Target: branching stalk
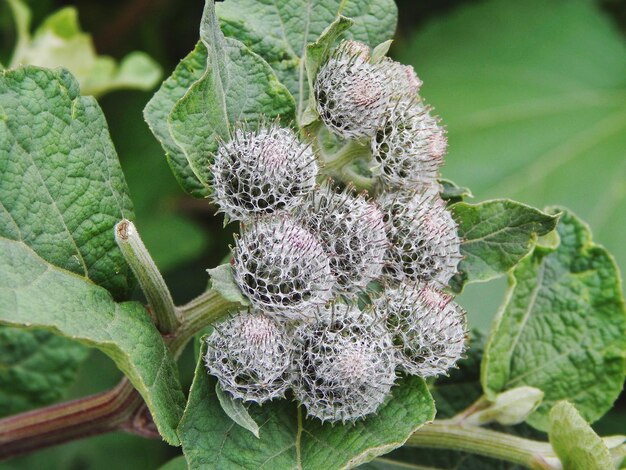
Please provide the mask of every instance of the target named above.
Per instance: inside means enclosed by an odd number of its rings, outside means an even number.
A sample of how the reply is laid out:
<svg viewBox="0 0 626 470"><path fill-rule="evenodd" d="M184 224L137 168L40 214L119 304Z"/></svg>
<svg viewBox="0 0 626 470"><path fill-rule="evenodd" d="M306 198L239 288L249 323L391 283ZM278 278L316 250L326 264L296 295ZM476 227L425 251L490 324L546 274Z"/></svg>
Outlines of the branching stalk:
<svg viewBox="0 0 626 470"><path fill-rule="evenodd" d="M407 442L408 446L462 451L502 460L538 470L556 470L562 468L550 444L523 438L475 426L460 425L453 422L441 420L425 425L411 436Z"/></svg>
<svg viewBox="0 0 626 470"><path fill-rule="evenodd" d="M124 219L115 226L115 239L122 253L137 279L154 315L156 326L162 334L170 334L177 330L179 323L171 294L161 274L142 241L134 225L131 221Z"/></svg>

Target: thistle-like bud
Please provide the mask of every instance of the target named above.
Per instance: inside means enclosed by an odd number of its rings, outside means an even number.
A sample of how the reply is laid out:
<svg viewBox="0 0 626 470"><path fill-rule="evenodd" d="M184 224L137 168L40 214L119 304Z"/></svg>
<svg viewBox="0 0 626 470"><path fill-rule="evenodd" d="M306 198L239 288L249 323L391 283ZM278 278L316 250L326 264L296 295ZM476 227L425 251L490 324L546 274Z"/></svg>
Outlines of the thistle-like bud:
<svg viewBox="0 0 626 470"><path fill-rule="evenodd" d="M372 64L364 60L364 52L354 47L353 43L342 43L331 57L320 69L315 82L314 89L318 112L325 125L335 133L345 138L354 138L372 136L382 123L392 95L392 91L388 85L384 68L379 64Z"/></svg>
<svg viewBox="0 0 626 470"><path fill-rule="evenodd" d="M337 280L339 292L346 294L364 289L368 283L381 275L384 262L384 257L388 244L386 236L382 213L375 204L367 200L364 194L353 196L348 190L338 194L328 185L312 193L298 210L296 217L301 223L318 236L330 258L330 266Z"/></svg>
<svg viewBox="0 0 626 470"><path fill-rule="evenodd" d="M236 399L261 403L283 396L289 387L289 377L294 347L284 325L259 312L242 312L218 324L206 341L208 346L205 363L209 373L217 378L223 390L227 391Z"/></svg>
<svg viewBox="0 0 626 470"><path fill-rule="evenodd" d="M306 407L308 415L316 417L323 421L339 422L353 421L375 412L389 394L396 377L395 371L397 359L391 336L380 319L375 319L371 312L362 312L355 306L336 304L323 310L315 322L303 325L296 330L296 337L301 349L295 353L295 376L293 388L296 398Z"/></svg>
<svg viewBox="0 0 626 470"><path fill-rule="evenodd" d="M381 298L375 300L375 308L382 314L386 314L386 323L394 338L394 343L399 347L399 368L409 374L427 377L443 374L459 360L465 351L466 327L466 316L464 310L454 302L452 297L442 292L432 285L426 284L404 284L399 287L386 290Z"/></svg>
<svg viewBox="0 0 626 470"><path fill-rule="evenodd" d="M409 65L405 65L386 57L382 62L382 66L386 73L389 81L389 85L392 90L393 97L397 99L406 99L411 100L416 97L423 83L421 79L417 75L413 67Z"/></svg>
<svg viewBox="0 0 626 470"><path fill-rule="evenodd" d="M445 202L440 198L435 188L424 193L397 192L393 193L383 193L379 200L384 216L388 240L391 244L386 253L384 273L388 278L401 282L408 280L414 281L435 282L445 286L456 271L461 258L460 249L461 242L458 234L457 225L450 214L446 209Z"/></svg>
<svg viewBox="0 0 626 470"><path fill-rule="evenodd" d="M314 316L314 309L329 300L336 281L331 271L329 258L317 237L308 230L285 216L279 218L258 220L243 229L241 237L237 239L234 251L234 275L236 282L253 306L273 316L282 318L300 320Z"/></svg>
<svg viewBox="0 0 626 470"><path fill-rule="evenodd" d="M228 217L233 220L248 220L259 215L273 213L280 210L289 210L299 203L300 198L314 187L318 170L314 154L311 149L300 141L292 130L274 125L267 128L262 128L255 132L241 129L236 130L231 141L223 143L217 151L211 169L213 177L214 200Z"/></svg>
<svg viewBox="0 0 626 470"><path fill-rule="evenodd" d="M447 147L447 140L444 129L439 125L439 120L431 116L429 108L413 101L401 100L389 112L384 123L371 141L372 154L378 164L376 170L384 184L391 187L418 189L437 184L439 173Z"/></svg>

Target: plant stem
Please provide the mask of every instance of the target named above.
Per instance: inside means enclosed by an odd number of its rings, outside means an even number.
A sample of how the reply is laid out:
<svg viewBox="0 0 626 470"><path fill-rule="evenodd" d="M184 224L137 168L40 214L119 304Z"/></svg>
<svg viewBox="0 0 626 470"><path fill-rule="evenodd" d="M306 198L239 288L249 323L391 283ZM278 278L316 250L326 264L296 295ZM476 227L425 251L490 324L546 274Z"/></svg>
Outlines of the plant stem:
<svg viewBox="0 0 626 470"><path fill-rule="evenodd" d="M117 386L108 391L87 397L11 416L0 420L0 460L73 440L113 431L121 430L146 437L158 438L159 435L142 398L125 377ZM165 340L170 350L175 357L179 356L188 342L197 332L241 306L224 299L215 291L207 291L187 304L177 309L182 318L182 322L178 330L173 334L166 336Z"/></svg>
<svg viewBox="0 0 626 470"><path fill-rule="evenodd" d="M511 462L531 469L554 470L560 468L560 464L550 444L531 440L475 426L466 426L447 421L436 421L422 427L409 438L406 444L409 446L462 451Z"/></svg>
<svg viewBox="0 0 626 470"><path fill-rule="evenodd" d="M324 158L324 172L331 173L340 170L359 156L365 155L369 155L369 148L355 140L351 140L347 143L333 155Z"/></svg>
<svg viewBox="0 0 626 470"><path fill-rule="evenodd" d="M196 333L232 312L238 309L242 308L241 304L224 299L217 291L208 290L185 305L177 309L182 320L182 324L178 332L169 342L170 349L175 357L178 357L188 342Z"/></svg>
<svg viewBox="0 0 626 470"><path fill-rule="evenodd" d="M23 413L0 420L0 460L46 447L86 437L121 429L147 436L154 435L156 430L151 432L152 424L143 429L139 429L138 423L142 421L139 416L143 408L143 400L127 379L123 379L116 387L105 392L79 399Z"/></svg>
<svg viewBox="0 0 626 470"><path fill-rule="evenodd" d="M156 326L162 334L170 334L177 330L179 323L171 294L161 274L142 241L134 225L131 221L124 219L115 226L115 239L123 255L136 277L144 293L154 315Z"/></svg>

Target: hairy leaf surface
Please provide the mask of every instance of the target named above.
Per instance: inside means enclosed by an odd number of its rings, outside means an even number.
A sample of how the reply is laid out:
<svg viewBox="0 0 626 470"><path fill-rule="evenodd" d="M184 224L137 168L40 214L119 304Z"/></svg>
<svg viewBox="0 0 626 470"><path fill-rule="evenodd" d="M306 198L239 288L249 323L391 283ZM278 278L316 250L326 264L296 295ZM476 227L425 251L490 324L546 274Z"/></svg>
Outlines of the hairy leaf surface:
<svg viewBox="0 0 626 470"><path fill-rule="evenodd" d="M122 218L134 218L125 181L100 108L92 97L80 97L77 83L68 71L43 69L31 66L11 71L4 71L0 76L0 321L9 325L45 328L90 346L98 347L111 357L145 398L161 432L168 441L176 443L173 429L182 410L183 397L178 380L176 367L144 308L138 303L115 304L112 295L123 299L130 290L128 267L115 242L113 227ZM60 354L78 347L58 342Z"/></svg>
<svg viewBox="0 0 626 470"><path fill-rule="evenodd" d="M486 281L500 276L507 272L531 251L538 236L546 235L555 228L559 216L546 214L529 206L509 200L492 200L477 204L457 203L450 207L454 220L458 223L458 233L462 239L461 252L464 257L459 266L459 272L451 282L452 287L459 291L465 283Z"/></svg>
<svg viewBox="0 0 626 470"><path fill-rule="evenodd" d="M491 335L482 363L482 387L491 396L500 391L524 385L536 387L545 392L544 401L528 420L531 425L542 430L548 430L548 411L558 400L572 401L587 421L595 421L609 410L622 389L626 360L626 313L620 287L619 273L612 258L605 249L592 242L589 228L570 212L564 211L557 228L561 243L556 249L537 246L532 255L522 260L509 276L509 289Z"/></svg>
<svg viewBox="0 0 626 470"><path fill-rule="evenodd" d="M215 392L215 379L208 375L201 356L197 366L194 380L185 412L179 428L179 433L186 457L191 468L238 468L247 469L270 468L290 469L347 468L366 462L403 444L410 434L434 416L434 404L424 381L415 377L404 379L393 391L393 395L374 417L359 421L353 425L322 425L319 420L305 418L305 410L294 403L281 399L261 406L252 406L247 410L259 427L259 439L232 421L222 410ZM205 343L201 354L207 353Z"/></svg>
<svg viewBox="0 0 626 470"><path fill-rule="evenodd" d="M550 429L549 436L550 442L566 470L606 470L614 467L610 452L606 445L581 416L572 404L565 400L556 404L550 412Z"/></svg>
<svg viewBox="0 0 626 470"><path fill-rule="evenodd" d="M96 347L112 358L144 398L159 430L165 440L172 444L178 444L178 439L175 430L182 412L184 398L178 380L177 368L165 344L142 305L136 302L115 303L109 292L86 279L52 265L40 257L23 242L0 238L0 323L15 326L44 328L89 346Z"/></svg>
<svg viewBox="0 0 626 470"><path fill-rule="evenodd" d="M285 84L296 99L298 117L303 110L308 97L307 76L305 66L305 52L308 44L315 42L325 29L341 15L353 19L354 25L344 36L364 42L373 47L393 37L397 20L397 8L393 0L231 0L218 4L217 9L224 33L241 41L262 57L272 66L281 82Z"/></svg>
<svg viewBox="0 0 626 470"><path fill-rule="evenodd" d="M288 90L279 82L271 68L265 61L237 40L223 37L216 19L213 0L207 0L200 29L200 41L193 52L183 60L146 107L144 114L147 121L166 151L171 168L184 189L198 198L209 195L209 167L211 154L217 149L219 139L228 140L236 122L245 122L252 126L264 120L270 120L279 116L287 123L294 119L294 101Z"/></svg>
<svg viewBox="0 0 626 470"><path fill-rule="evenodd" d="M119 299L129 292L129 269L113 238L113 226L122 218L134 218L133 211L127 188L115 150L109 136L105 119L95 99L80 96L77 83L69 73L61 69L53 71L30 66L0 73L0 237L24 242L49 263L88 278L108 289Z"/></svg>
<svg viewBox="0 0 626 470"><path fill-rule="evenodd" d="M63 396L66 389L74 380L78 372L79 367L90 351L79 344L43 330L32 331L0 326L0 417L13 414L51 403Z"/></svg>

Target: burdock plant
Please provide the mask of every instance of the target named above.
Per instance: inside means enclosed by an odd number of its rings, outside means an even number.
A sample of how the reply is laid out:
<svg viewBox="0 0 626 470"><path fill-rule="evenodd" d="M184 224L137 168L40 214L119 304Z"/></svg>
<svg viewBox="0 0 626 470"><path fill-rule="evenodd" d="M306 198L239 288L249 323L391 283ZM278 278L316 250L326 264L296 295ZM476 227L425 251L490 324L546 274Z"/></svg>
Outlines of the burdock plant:
<svg viewBox="0 0 626 470"><path fill-rule="evenodd" d="M67 70L23 65L0 73L0 323L28 330L1 330L36 345L55 334L68 338L61 347L77 347L75 341L101 350L113 359L126 378L108 392L0 419L0 456L7 457L89 435L120 429L183 447L177 464L194 468L336 469L354 467L406 444L409 457L424 466L464 451L535 469L606 469L623 465L624 437L599 438L588 424L606 414L621 391L626 367L626 318L618 270L608 252L592 242L589 228L566 208L549 208L543 211L507 199L465 203L471 192L441 177L448 145L444 123L420 95L422 82L414 69L386 57L398 14L392 0L258 2L253 0L206 1L200 28L200 40L151 99L143 113L183 190L210 206L238 231L224 264L210 269L207 290L187 304L175 306L168 288L139 235L126 185L101 111L94 98L81 96L77 82ZM506 273L510 286L486 342L468 328L467 314L456 297L467 283L487 281ZM189 392L183 393L176 364L188 343L198 347L196 372ZM135 281L144 293L145 303L129 300ZM23 403L36 382L11 392Z"/></svg>

